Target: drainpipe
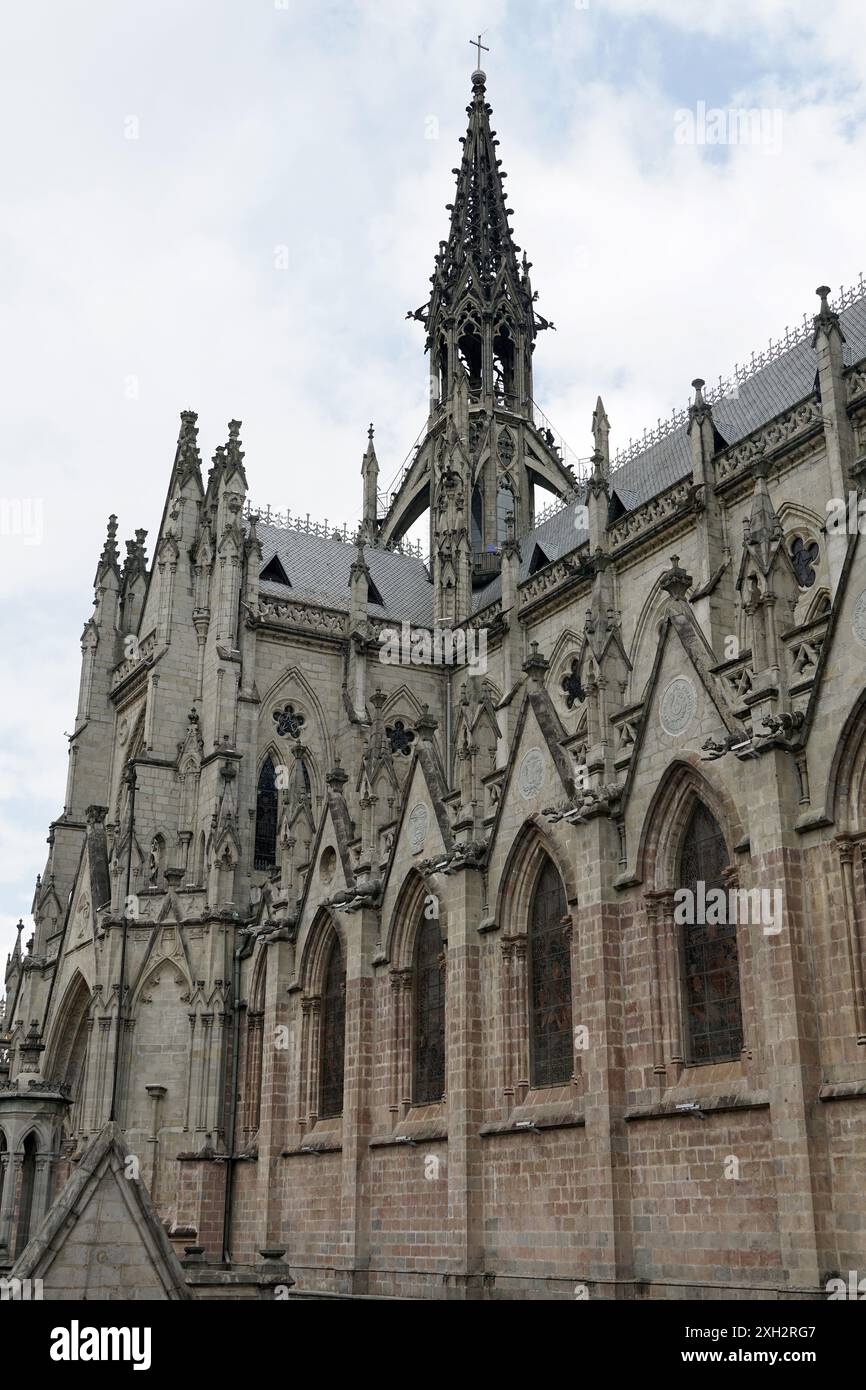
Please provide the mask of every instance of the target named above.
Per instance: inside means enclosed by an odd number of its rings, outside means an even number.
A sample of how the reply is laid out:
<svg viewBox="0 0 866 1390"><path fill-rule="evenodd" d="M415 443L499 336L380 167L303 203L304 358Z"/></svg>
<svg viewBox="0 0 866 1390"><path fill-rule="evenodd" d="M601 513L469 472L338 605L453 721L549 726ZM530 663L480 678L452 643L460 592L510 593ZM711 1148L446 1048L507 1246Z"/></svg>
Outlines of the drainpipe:
<svg viewBox="0 0 866 1390"><path fill-rule="evenodd" d="M126 781L130 791L129 834L127 859L124 910L122 916L122 927L120 973L117 1022L110 1111L109 1120L114 1122L117 1117L117 1105L123 1018L128 924L127 907L130 895L136 780L135 764L129 763L126 775Z"/></svg>

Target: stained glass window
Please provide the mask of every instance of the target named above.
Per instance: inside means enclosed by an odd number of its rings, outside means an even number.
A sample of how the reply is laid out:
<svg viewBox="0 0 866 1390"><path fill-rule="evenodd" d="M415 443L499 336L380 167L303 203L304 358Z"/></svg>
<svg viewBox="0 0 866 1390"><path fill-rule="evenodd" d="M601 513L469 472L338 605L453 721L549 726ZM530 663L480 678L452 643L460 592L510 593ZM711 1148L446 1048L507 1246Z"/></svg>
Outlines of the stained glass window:
<svg viewBox="0 0 866 1390"><path fill-rule="evenodd" d="M735 921L711 924L701 920L683 925L683 979L687 1058L692 1064L731 1060L740 1056L743 1040L738 958ZM700 802L695 808L689 822L681 855L680 886L691 890L697 910L713 888L727 890L723 875L728 863L725 841L717 822ZM693 915L707 917L707 912L696 911ZM721 916L733 916L725 911Z"/></svg>
<svg viewBox="0 0 866 1390"><path fill-rule="evenodd" d="M573 1049L570 944L565 918L568 910L562 881L553 863L547 858L540 872L531 903L529 929L530 1026L531 1045L530 1054L531 1082L534 1087L567 1083L573 1075Z"/></svg>
<svg viewBox="0 0 866 1390"><path fill-rule="evenodd" d="M341 947L335 934L326 968L321 1007L321 1051L319 1116L327 1118L342 1115L343 1105L345 1041L345 972Z"/></svg>
<svg viewBox="0 0 866 1390"><path fill-rule="evenodd" d="M273 867L276 861L277 817L277 795L274 764L269 756L262 767L257 786L254 863L254 869L267 869Z"/></svg>
<svg viewBox="0 0 866 1390"><path fill-rule="evenodd" d="M438 921L425 919L418 933L415 950L414 972L413 1100L420 1104L441 1100L445 1089L445 963L441 931Z"/></svg>

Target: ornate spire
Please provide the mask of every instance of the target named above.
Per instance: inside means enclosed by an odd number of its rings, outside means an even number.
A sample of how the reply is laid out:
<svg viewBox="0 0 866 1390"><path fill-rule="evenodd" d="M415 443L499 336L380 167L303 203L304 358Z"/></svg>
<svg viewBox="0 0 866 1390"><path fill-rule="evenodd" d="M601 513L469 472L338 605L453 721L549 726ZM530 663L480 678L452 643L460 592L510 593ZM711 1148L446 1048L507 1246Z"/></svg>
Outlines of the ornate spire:
<svg viewBox="0 0 866 1390"><path fill-rule="evenodd" d="M218 445L215 450L208 476L207 490L209 498L217 490L226 466L226 450L224 445Z"/></svg>
<svg viewBox="0 0 866 1390"><path fill-rule="evenodd" d="M361 470L363 482L363 512L362 523L359 533L359 540L366 538L372 541L376 538L377 530L378 498L378 483L379 467L374 444L374 427L371 421L368 430L368 444L362 461Z"/></svg>
<svg viewBox="0 0 866 1390"><path fill-rule="evenodd" d="M140 528L135 531L134 539L128 539L125 543L127 552L123 572L123 580L126 588L135 577L147 574L147 562L145 542L148 533L146 529Z"/></svg>
<svg viewBox="0 0 866 1390"><path fill-rule="evenodd" d="M693 583L693 578L679 565L679 555L671 555L671 568L663 573L659 582L661 587L674 599L680 601L684 600Z"/></svg>
<svg viewBox="0 0 866 1390"><path fill-rule="evenodd" d="M761 457L753 469L755 482L750 515L744 522L744 544L759 562L764 573L768 573L774 553L783 537L783 529L772 502L767 485L769 462Z"/></svg>
<svg viewBox="0 0 866 1390"><path fill-rule="evenodd" d="M609 476L610 467L609 450L609 440L610 424L602 400L599 394L592 418L592 431L594 442L594 451L593 455L594 473L602 477Z"/></svg>
<svg viewBox="0 0 866 1390"><path fill-rule="evenodd" d="M118 526L117 516L113 513L108 520L106 538L97 568L94 584L98 585L106 573L113 569L120 576L119 554L116 541Z"/></svg>
<svg viewBox="0 0 866 1390"><path fill-rule="evenodd" d="M520 299L519 309L534 331L547 323L541 320L536 325L525 257L523 273L517 258L521 248L515 244L508 220L514 210L508 207L504 187L505 174L497 154L498 140L488 121L492 110L485 97L486 75L478 68L472 75L472 99L467 108L469 123L466 137L462 137L463 151L460 167L453 170L458 179L454 201L446 206L452 217L447 241L441 242L436 258L429 304L408 317L419 317L432 337L443 307L457 308L464 293L469 290L489 301L504 270L508 271L512 292Z"/></svg>
<svg viewBox="0 0 866 1390"><path fill-rule="evenodd" d="M241 421L234 419L228 423L229 437L225 449L225 466L227 474L235 471L239 472L246 488L246 476L243 466L244 452L240 446L240 437Z"/></svg>
<svg viewBox="0 0 866 1390"><path fill-rule="evenodd" d="M201 482L201 460L198 445L197 413L191 410L181 411L180 418L181 422L174 465L174 472L178 483L181 488L191 476L197 476Z"/></svg>
<svg viewBox="0 0 866 1390"><path fill-rule="evenodd" d="M694 391L694 399L689 409L689 418L691 424L696 421L700 424L713 413L711 406L704 396L703 389L706 383L703 378L694 378L691 384Z"/></svg>
<svg viewBox="0 0 866 1390"><path fill-rule="evenodd" d="M819 331L827 332L834 327L839 328L840 324L839 315L829 305L830 286L822 285L817 288L815 292L820 300L820 307L819 312L813 319L815 332L812 341L812 346L815 347L815 340Z"/></svg>

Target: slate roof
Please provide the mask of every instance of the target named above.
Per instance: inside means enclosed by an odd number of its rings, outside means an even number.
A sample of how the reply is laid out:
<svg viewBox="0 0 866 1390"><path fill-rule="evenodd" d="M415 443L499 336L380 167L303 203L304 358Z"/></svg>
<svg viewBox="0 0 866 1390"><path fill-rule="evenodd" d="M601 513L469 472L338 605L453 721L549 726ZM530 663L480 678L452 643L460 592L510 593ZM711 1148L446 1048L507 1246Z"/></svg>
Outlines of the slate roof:
<svg viewBox="0 0 866 1390"><path fill-rule="evenodd" d="M713 419L718 432L728 445L733 445L810 395L815 388L818 359L808 337L739 383L737 398L727 396L713 403ZM627 510L642 504L688 475L691 470L691 457L687 434L687 425L683 425L613 472L610 484ZM851 304L840 313L840 322L845 339L844 362L847 367L866 357L866 300L866 296Z"/></svg>
<svg viewBox="0 0 866 1390"><path fill-rule="evenodd" d="M286 600L292 597L313 600L337 609L348 610L350 569L357 556L357 546L339 540L327 539L285 527L258 524L257 533L262 545L262 569L277 554L292 588L266 581L261 584L261 593L268 597ZM371 579L384 602L367 604L370 616L383 617L430 626L433 613L432 584L424 562L419 558L380 548L367 546L364 553Z"/></svg>
<svg viewBox="0 0 866 1390"><path fill-rule="evenodd" d="M815 387L818 359L808 337L739 383L737 398L725 397L713 403L713 420L720 436L731 446L810 395ZM629 512L691 474L692 463L686 423L612 472L611 490ZM572 508L568 506L520 539L522 558L520 580L527 578L536 542L552 562L585 542L587 532L574 530ZM844 364L850 366L866 357L866 296L852 303L839 314L845 341ZM501 596L501 580L498 576L474 596L474 613Z"/></svg>
<svg viewBox="0 0 866 1390"><path fill-rule="evenodd" d="M567 505L519 539L521 558L519 581L528 578L536 545L543 551L548 563L572 551L587 539L586 529L576 530L573 506ZM472 608L475 612L501 597L501 575L496 575L494 579L474 595Z"/></svg>
<svg viewBox="0 0 866 1390"><path fill-rule="evenodd" d="M810 395L815 387L818 359L807 337L739 383L737 397L726 396L712 404L715 426L725 443L731 446ZM268 597L286 598L289 594L348 610L350 568L356 556L356 546L283 527L260 525L258 533L263 546L263 568L277 553L291 583L291 588L263 581L260 591ZM368 603L369 614L429 626L433 616L432 584L424 562L416 557L367 546L364 555L383 604ZM628 512L690 475L692 466L686 422L612 472L611 489ZM551 563L584 543L587 532L575 530L572 506L566 506L522 538L520 580L526 580L537 544ZM846 367L866 358L866 296L848 305L839 315L845 341L844 360ZM501 596L501 577L497 576L473 597L473 613Z"/></svg>

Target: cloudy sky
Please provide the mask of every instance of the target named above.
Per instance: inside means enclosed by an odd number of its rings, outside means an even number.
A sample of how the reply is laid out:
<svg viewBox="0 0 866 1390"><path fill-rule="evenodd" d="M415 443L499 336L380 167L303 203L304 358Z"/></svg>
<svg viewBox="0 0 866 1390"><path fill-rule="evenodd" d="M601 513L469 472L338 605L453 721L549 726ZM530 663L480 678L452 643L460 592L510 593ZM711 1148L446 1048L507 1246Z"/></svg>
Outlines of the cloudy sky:
<svg viewBox="0 0 866 1390"><path fill-rule="evenodd" d="M47 0L4 0L0 20L3 211L0 215L0 389L3 399L0 497L32 507L29 534L0 534L4 673L0 735L0 950L7 951L44 860L46 827L63 805L67 744L77 703L81 627L91 611L93 574L110 511L119 513L121 539L158 524L182 408L197 409L205 460L226 437L226 421L240 417L252 500L335 521L356 519L360 506L359 464L371 419L385 482L398 467L425 419L422 329L403 315L424 301L464 133L475 30L484 30L484 61L518 240L530 255L540 311L557 324L536 351L536 398L578 455L587 453L592 405L603 394L616 447L687 399L692 377L714 379L815 308L814 286L853 284L864 267L866 5L848 0L424 0ZM723 114L732 107L758 111L749 139Z"/></svg>

